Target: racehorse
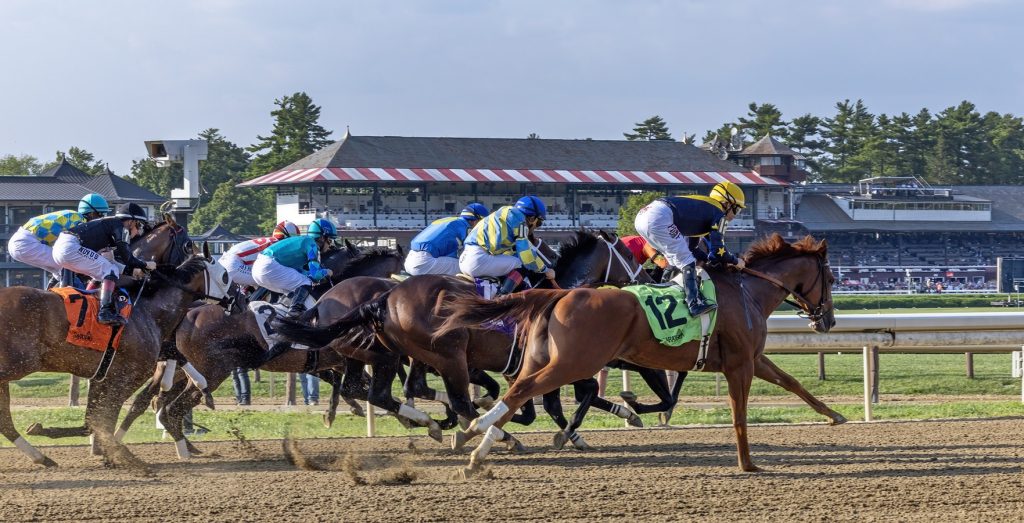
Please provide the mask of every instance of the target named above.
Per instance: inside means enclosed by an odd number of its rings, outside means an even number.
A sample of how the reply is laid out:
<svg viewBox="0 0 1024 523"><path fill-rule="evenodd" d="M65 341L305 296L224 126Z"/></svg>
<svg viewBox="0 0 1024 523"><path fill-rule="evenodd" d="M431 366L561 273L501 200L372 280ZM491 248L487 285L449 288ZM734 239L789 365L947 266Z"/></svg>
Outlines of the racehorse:
<svg viewBox="0 0 1024 523"><path fill-rule="evenodd" d="M467 438L485 432L485 437L471 455L470 464L462 472L467 478L477 472L494 442L515 440L501 429L517 408L532 397L595 374L608 360L620 359L642 366L681 371L697 368L700 340L675 348L664 347L653 336L643 309L633 295L619 290L578 289L536 291L508 296L495 301L485 301L464 290L446 303L448 317L434 335L435 340L445 340L451 333L480 328L481 323L506 318L517 318L527 341L527 354L519 377L493 409L474 421L467 431ZM711 337L705 363L700 370L723 373L727 380L736 438L738 464L742 471L759 471L751 460L747 432L747 403L750 386L767 338L767 317L791 294L817 333L828 332L835 322L831 291L834 280L828 264L826 241L817 242L809 236L791 245L776 234L754 243L745 255L747 269L737 275L721 268L709 271L716 288L719 304L717 325Z"/></svg>
<svg viewBox="0 0 1024 523"><path fill-rule="evenodd" d="M334 342L341 351L347 346L371 345L378 341L394 353L409 357L434 369L444 381L448 403L457 414L469 421L477 416L476 406L469 400L470 369L496 371L509 370L512 338L503 332L465 330L454 333L443 340L431 340L435 328L440 325L442 304L456 291L473 292L474 284L461 278L433 275L423 275L410 278L328 327L315 329L305 324L281 320L275 323L280 335L297 342L318 346ZM627 248L616 238L601 232L579 231L575 237L560 248L555 269L559 285L572 286L595 282L627 283L648 277L633 261ZM563 417L556 391L546 398L545 408L566 432L561 442L568 439L581 446L585 445L574 432L590 404L639 423L635 414L596 395L596 383L591 376L581 380L577 391L582 403L571 425ZM669 394L663 371L651 371L652 380L660 379L663 385L660 389ZM546 258L555 258L555 254L547 248ZM389 385L381 384L390 399ZM529 411L524 422L533 421ZM376 368L373 382L378 382ZM391 371L386 383L395 375Z"/></svg>
<svg viewBox="0 0 1024 523"><path fill-rule="evenodd" d="M300 372L317 374L327 378L327 371L346 370L349 364L346 358L332 350L309 350L291 349L284 345L271 353L260 332L255 314L248 310L227 316L219 305L205 305L189 310L175 334L175 344L181 355L195 366L206 379L210 390L216 389L236 368L258 368L275 372ZM332 321L363 302L388 289L395 282L382 278L400 271L403 261L403 253L381 248L359 251L354 256L350 248L343 264L330 261L341 257L334 253L326 254L324 265L334 271L328 288L315 307L306 313L305 318L318 317L322 321ZM198 390L187 393L188 380L177 380L166 396L171 399L161 410L161 421L174 441L179 458L187 459L198 450L184 436L182 420L189 410L203 399ZM123 434L148 405L155 392L155 387L146 387L137 395L129 412L121 423L118 433ZM332 423L342 388L332 373L331 382L334 387L329 410L325 415L325 425ZM378 283L365 285L365 280L373 280ZM363 289L356 293L350 289ZM357 362L361 376L361 363Z"/></svg>
<svg viewBox="0 0 1024 523"><path fill-rule="evenodd" d="M191 255L200 253L184 228L177 224L171 214L164 212L164 221L154 227L147 226L143 234L132 240L131 247L135 256L146 261L154 261L161 265L178 265ZM25 430L27 434L53 438L89 436L90 430L86 424L76 427L45 427L38 423L34 423ZM211 265L209 269L209 292L219 297L223 297L227 291L223 267ZM105 395L104 389L108 386L102 382L90 383L89 394ZM119 286L132 286L134 281L123 276L119 282ZM208 246L204 244L201 253L209 260ZM92 404L90 401L85 412L87 416ZM96 446L93 451L99 451Z"/></svg>
<svg viewBox="0 0 1024 523"><path fill-rule="evenodd" d="M144 286L125 327L117 354L110 366L106 380L91 382L86 421L100 450L110 463L144 467L143 463L113 437L113 428L123 402L151 373L161 341L173 331L192 301L208 292L207 260L193 255L177 268L161 265L146 283L139 283L134 287ZM62 298L55 293L24 287L0 288L0 432L36 463L51 467L57 465L21 437L11 420L9 382L39 371L65 372L84 377L92 376L104 353L71 345L65 340L69 324Z"/></svg>

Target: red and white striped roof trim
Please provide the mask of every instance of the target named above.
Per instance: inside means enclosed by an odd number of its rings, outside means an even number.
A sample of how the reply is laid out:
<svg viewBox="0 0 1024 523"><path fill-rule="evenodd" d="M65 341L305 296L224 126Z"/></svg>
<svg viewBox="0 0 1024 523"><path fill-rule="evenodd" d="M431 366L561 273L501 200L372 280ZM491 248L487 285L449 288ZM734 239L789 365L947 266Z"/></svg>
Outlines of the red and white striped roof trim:
<svg viewBox="0 0 1024 523"><path fill-rule="evenodd" d="M324 182L508 182L535 183L563 183L656 184L714 184L725 180L742 185L789 185L785 182L767 177L763 177L752 171L734 172L715 172L641 171L485 169L351 168L314 168L276 171L240 184L247 187L273 185L282 185Z"/></svg>

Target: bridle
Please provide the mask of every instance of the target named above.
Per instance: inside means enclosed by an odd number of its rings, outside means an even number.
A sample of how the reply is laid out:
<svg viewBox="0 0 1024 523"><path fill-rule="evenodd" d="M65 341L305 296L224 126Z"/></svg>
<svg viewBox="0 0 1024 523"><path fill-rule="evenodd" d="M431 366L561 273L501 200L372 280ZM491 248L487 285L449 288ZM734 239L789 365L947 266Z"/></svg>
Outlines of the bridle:
<svg viewBox="0 0 1024 523"><path fill-rule="evenodd" d="M152 272L149 274L150 278L155 278L167 284L191 295L195 298L204 300L212 304L217 304L225 308L228 307L230 298L226 294L219 298L209 294L209 290L211 285L211 278L208 268L204 268L204 276L205 292L195 291L159 272ZM210 263L205 261L203 263Z"/></svg>
<svg viewBox="0 0 1024 523"><path fill-rule="evenodd" d="M818 285L822 286L819 302L815 307L805 295L787 286L780 280L770 275L744 266L743 272L765 280L786 291L795 301L786 298L785 302L799 309L798 315L808 319L814 323L819 323L823 318L826 312L826 305L830 311L832 302L831 298L826 298L825 285L827 280L825 275L830 269L828 262L819 256L817 260L819 271L809 290L813 291Z"/></svg>
<svg viewBox="0 0 1024 523"><path fill-rule="evenodd" d="M619 263L625 272L630 278L628 283L633 284L638 282L637 277L643 270L642 265L637 265L635 269L630 269L631 265L619 251L614 247L621 243L621 239L617 237L613 243L602 236L600 238L605 245L609 252L608 261L606 267L603 283L608 283L610 279L612 267L613 256Z"/></svg>

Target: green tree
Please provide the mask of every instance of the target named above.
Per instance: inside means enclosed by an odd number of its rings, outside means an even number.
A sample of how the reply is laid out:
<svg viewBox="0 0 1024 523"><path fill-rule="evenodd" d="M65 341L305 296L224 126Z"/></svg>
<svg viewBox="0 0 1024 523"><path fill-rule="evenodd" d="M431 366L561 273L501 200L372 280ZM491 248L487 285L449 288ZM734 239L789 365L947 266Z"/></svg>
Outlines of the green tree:
<svg viewBox="0 0 1024 523"><path fill-rule="evenodd" d="M73 146L65 152L58 150L54 161L47 164L42 170L46 170L60 163L62 159L66 159L68 163L88 174L93 175L100 175L105 173L107 168L106 163L85 149Z"/></svg>
<svg viewBox="0 0 1024 523"><path fill-rule="evenodd" d="M787 132L788 136L787 145L791 148L805 157L808 171L814 175L820 173L821 166L820 159L826 143L821 137L821 128L822 120L818 117L808 113L801 116L795 117L789 124Z"/></svg>
<svg viewBox="0 0 1024 523"><path fill-rule="evenodd" d="M130 176L134 183L149 190L155 194L169 198L172 189L182 187L183 183L183 165L179 163L173 163L166 167L158 167L153 159L147 158L140 160L133 160L130 170ZM200 163L200 177L201 183L205 176L204 163Z"/></svg>
<svg viewBox="0 0 1024 523"><path fill-rule="evenodd" d="M660 192L649 191L645 192L635 193L629 196L624 204L620 207L618 224L616 232L620 236L637 235L634 225L634 221L637 213L644 207L656 199L665 195Z"/></svg>
<svg viewBox="0 0 1024 523"><path fill-rule="evenodd" d="M252 163L253 173L257 176L268 173L286 166L330 144L330 132L318 124L321 110L305 92L298 92L273 101L278 108L270 112L275 120L271 136L257 136L258 142L246 149L255 155Z"/></svg>
<svg viewBox="0 0 1024 523"><path fill-rule="evenodd" d="M788 131L786 122L782 120L782 112L773 104L767 103L759 105L755 102L751 102L748 106L747 117L740 117L738 120L744 133L750 141L757 141L765 136L770 135L784 142L788 140Z"/></svg>
<svg viewBox="0 0 1024 523"><path fill-rule="evenodd" d="M987 145L985 125L980 115L973 104L964 100L957 106L948 108L938 114L935 121L936 143L933 154L934 158L929 167L928 178L939 183L954 184L987 183L989 178L983 168L982 163Z"/></svg>
<svg viewBox="0 0 1024 523"><path fill-rule="evenodd" d="M37 174L43 170L43 166L36 157L29 155L24 155L16 156L8 154L0 157L0 175L9 176L11 175L24 176Z"/></svg>
<svg viewBox="0 0 1024 523"><path fill-rule="evenodd" d="M623 133L625 138L630 141L639 141L644 140L648 141L659 140L672 140L667 124L660 116L655 115L635 125L633 129L633 133Z"/></svg>
<svg viewBox="0 0 1024 523"><path fill-rule="evenodd" d="M223 182L217 187L208 203L197 210L190 221L190 233L205 232L219 223L234 233L249 235L268 235L275 218L274 191L267 189L255 189L235 187L244 180L240 176Z"/></svg>
<svg viewBox="0 0 1024 523"><path fill-rule="evenodd" d="M875 129L874 117L869 113L861 100L852 103L848 99L836 104L837 113L834 117L824 118L822 126L822 136L827 142L825 149L827 156L821 167L824 181L843 182L854 182L870 172L870 157L865 154L864 148Z"/></svg>

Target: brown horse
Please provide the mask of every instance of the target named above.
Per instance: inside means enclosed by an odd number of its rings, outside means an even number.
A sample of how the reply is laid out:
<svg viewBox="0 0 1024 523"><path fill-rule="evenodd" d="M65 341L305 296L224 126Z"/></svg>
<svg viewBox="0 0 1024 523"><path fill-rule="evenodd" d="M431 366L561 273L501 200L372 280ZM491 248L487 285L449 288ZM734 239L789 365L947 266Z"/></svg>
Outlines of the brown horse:
<svg viewBox="0 0 1024 523"><path fill-rule="evenodd" d="M193 257L177 268L161 267L143 287L140 299L136 302L106 379L91 384L86 415L86 422L105 457L113 464L143 465L113 435L114 424L125 400L151 373L161 341L172 332L186 311L189 304L206 293L208 262L200 257ZM52 467L56 464L20 436L11 420L9 382L39 371L65 372L84 377L92 376L99 364L103 352L76 347L66 341L68 322L62 298L55 293L23 287L0 288L0 432L36 463Z"/></svg>
<svg viewBox="0 0 1024 523"><path fill-rule="evenodd" d="M163 222L152 228L147 226L144 234L132 240L131 247L134 255L142 260L153 261L160 265L178 265L191 255L201 253L206 259L210 260L208 245L204 244L201 250L197 248L182 226L178 225L170 214L165 213ZM26 429L26 434L51 438L82 437L90 434L89 428L86 424L76 427L45 427L39 423L34 423ZM224 272L220 266L210 265L209 292L221 298L226 294L226 286L221 284L222 279L218 276ZM94 389L98 395L105 395L103 382L90 384L89 392L92 396ZM130 278L122 277L119 286L132 286L134 282ZM99 449L94 445L93 449L97 454ZM91 407L87 407L86 416Z"/></svg>
<svg viewBox="0 0 1024 523"><path fill-rule="evenodd" d="M796 298L815 331L826 332L835 324L830 288L834 280L828 265L826 244L809 237L791 245L776 234L753 244L745 256L748 268L742 276L722 270L711 271L719 302L718 320L702 368L698 364L700 342L694 341L677 348L664 347L653 336L644 311L633 294L617 290L578 289L567 291L537 291L509 296L490 303L466 291L448 303L448 318L435 334L435 340L467 328L479 330L481 323L509 317L518 319L527 341L527 354L519 377L497 405L470 425L467 436L486 433L463 472L467 477L476 472L495 441L515 440L500 428L512 417L512 413L531 398L596 373L608 361L620 359L642 366L680 371L697 370L723 373L727 380L737 444L738 464L743 471L759 471L750 458L747 430L747 403L750 386L767 338L767 317L790 295Z"/></svg>

